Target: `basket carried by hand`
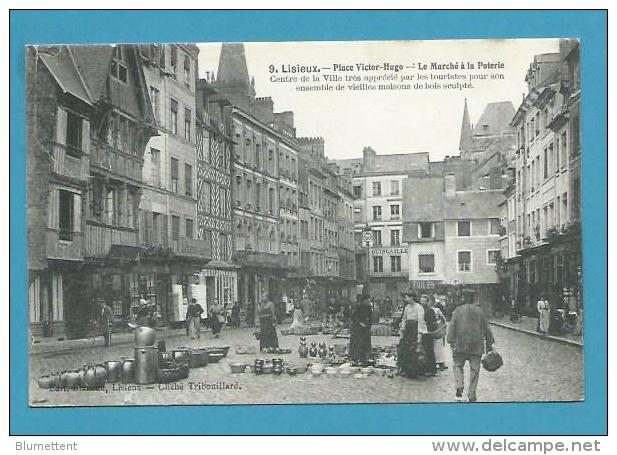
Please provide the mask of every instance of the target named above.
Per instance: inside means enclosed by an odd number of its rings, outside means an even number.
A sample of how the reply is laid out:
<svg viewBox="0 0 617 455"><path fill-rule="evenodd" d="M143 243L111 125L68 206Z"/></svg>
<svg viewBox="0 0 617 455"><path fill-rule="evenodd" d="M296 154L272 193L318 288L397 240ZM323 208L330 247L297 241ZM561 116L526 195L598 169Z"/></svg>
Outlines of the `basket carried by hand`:
<svg viewBox="0 0 617 455"><path fill-rule="evenodd" d="M493 372L499 369L503 364L503 360L499 353L493 350L486 354L482 359L482 364L485 369L490 372Z"/></svg>

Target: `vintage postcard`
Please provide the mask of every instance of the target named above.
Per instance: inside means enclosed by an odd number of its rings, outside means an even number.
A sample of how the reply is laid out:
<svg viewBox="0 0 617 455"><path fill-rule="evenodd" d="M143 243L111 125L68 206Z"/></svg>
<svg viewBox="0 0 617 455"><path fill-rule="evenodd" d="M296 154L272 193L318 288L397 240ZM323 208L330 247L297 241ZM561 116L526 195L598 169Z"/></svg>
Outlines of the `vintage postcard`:
<svg viewBox="0 0 617 455"><path fill-rule="evenodd" d="M33 45L26 49L29 396L31 406L91 406L244 404L583 401L584 395L581 223L580 46L575 36L551 39L484 40Z"/></svg>

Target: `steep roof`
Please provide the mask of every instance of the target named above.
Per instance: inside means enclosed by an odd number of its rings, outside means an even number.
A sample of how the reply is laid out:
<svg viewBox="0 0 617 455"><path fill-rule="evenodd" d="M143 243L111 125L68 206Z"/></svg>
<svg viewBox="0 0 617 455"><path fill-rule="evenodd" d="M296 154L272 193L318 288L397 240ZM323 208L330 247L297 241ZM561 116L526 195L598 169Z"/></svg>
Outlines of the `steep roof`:
<svg viewBox="0 0 617 455"><path fill-rule="evenodd" d="M511 101L504 101L500 102L495 102L487 104L477 123L473 130L474 137L480 136L496 135L511 132L511 128L510 123L515 113L515 109Z"/></svg>
<svg viewBox="0 0 617 455"><path fill-rule="evenodd" d="M443 207L442 204L444 181L442 177L409 177L403 181L403 217L405 222L436 221L442 220Z"/></svg>
<svg viewBox="0 0 617 455"><path fill-rule="evenodd" d="M226 82L235 81L244 83L248 86L250 82L245 53L244 44L242 43L222 43L217 75L217 82Z"/></svg>
<svg viewBox="0 0 617 455"><path fill-rule="evenodd" d="M503 189L497 190L463 191L457 191L452 198L443 197L443 219L450 220L454 220L484 218L499 218L500 214L499 205L503 197Z"/></svg>
<svg viewBox="0 0 617 455"><path fill-rule="evenodd" d="M87 88L77 68L72 56L69 48L65 46L50 48L40 48L39 57L42 62L60 87L63 92L71 94L86 103L91 105L93 101Z"/></svg>
<svg viewBox="0 0 617 455"><path fill-rule="evenodd" d="M412 171L425 170L428 172L429 164L429 152L418 152L416 153L384 155L379 155L375 156L372 165L368 165L365 161L363 172L366 173L395 173Z"/></svg>
<svg viewBox="0 0 617 455"><path fill-rule="evenodd" d="M471 142L472 138L472 132L469 114L468 109L467 100L465 97L464 107L459 146L459 151L467 150Z"/></svg>
<svg viewBox="0 0 617 455"><path fill-rule="evenodd" d="M109 73L109 69L113 53L113 47L110 45L76 45L71 47L71 51L77 66L92 96L94 101L107 97L107 78Z"/></svg>

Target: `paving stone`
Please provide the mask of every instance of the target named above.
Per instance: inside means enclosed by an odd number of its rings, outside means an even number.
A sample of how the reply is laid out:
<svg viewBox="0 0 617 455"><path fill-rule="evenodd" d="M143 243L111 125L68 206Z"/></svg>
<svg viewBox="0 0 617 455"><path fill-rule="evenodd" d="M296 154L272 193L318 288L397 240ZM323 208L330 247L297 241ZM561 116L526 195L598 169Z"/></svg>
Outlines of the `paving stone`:
<svg viewBox="0 0 617 455"><path fill-rule="evenodd" d="M269 358L280 357L292 363L301 361L297 352L299 336L279 336L279 344L283 347L292 349L292 353L285 355L241 355L234 353L237 345L259 346L252 334L255 329L229 329L222 332L220 339L213 339L210 334L200 340L188 340L183 336L166 338L167 350L182 346L231 345L229 356L218 363L191 370L189 379L167 386L141 386L139 391L118 390L118 386L107 384L104 391L74 391L62 392L40 389L36 381L41 373L80 367L84 364L133 357L133 348L129 345L120 345L109 348L100 347L63 352L32 355L30 361L30 401L33 406L162 405L270 403L382 403L449 402L454 400L453 374L451 366L436 377L414 380L402 378L370 377L366 379L313 377L309 373L295 377L230 373L229 365L232 360L253 363L255 358ZM497 349L504 358L504 366L493 374L482 369L478 389L478 400L490 402L527 401L574 401L583 399L583 355L581 349L498 327L493 327ZM329 335L307 336L307 341L325 342L329 344L347 344L345 339L333 340ZM373 337L373 345L391 345L398 340L393 337Z"/></svg>

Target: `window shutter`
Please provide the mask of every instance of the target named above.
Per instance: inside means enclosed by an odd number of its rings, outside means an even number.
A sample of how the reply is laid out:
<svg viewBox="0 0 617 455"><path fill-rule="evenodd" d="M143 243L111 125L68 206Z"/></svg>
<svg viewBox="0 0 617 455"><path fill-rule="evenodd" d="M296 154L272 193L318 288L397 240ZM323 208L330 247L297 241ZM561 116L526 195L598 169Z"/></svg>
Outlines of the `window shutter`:
<svg viewBox="0 0 617 455"><path fill-rule="evenodd" d="M80 194L74 194L73 197L74 217L73 230L76 232L81 232L81 215L82 211L81 200L82 199Z"/></svg>
<svg viewBox="0 0 617 455"><path fill-rule="evenodd" d="M151 211L146 211L145 214L146 214L147 232L148 238L151 242L155 237L154 238L153 227L153 212Z"/></svg>
<svg viewBox="0 0 617 455"><path fill-rule="evenodd" d="M67 112L61 108L57 108L56 135L56 142L64 145L66 144L67 116Z"/></svg>
<svg viewBox="0 0 617 455"><path fill-rule="evenodd" d="M165 247L169 246L168 245L168 215L161 214L161 245Z"/></svg>
<svg viewBox="0 0 617 455"><path fill-rule="evenodd" d="M144 244L148 244L150 239L148 238L147 225L147 212L144 210L140 210L140 218L141 222L139 228L141 233L142 241Z"/></svg>
<svg viewBox="0 0 617 455"><path fill-rule="evenodd" d="M51 187L49 195L48 218L48 226L53 229L59 229L59 193L57 188Z"/></svg>

